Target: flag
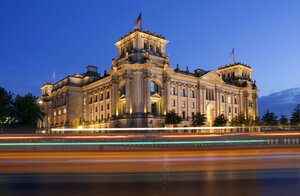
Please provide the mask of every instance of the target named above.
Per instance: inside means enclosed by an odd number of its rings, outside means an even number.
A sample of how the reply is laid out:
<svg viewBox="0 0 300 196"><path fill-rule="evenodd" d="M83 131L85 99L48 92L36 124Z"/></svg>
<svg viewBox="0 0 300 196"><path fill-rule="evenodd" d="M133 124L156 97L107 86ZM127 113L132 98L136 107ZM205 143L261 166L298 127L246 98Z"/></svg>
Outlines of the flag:
<svg viewBox="0 0 300 196"><path fill-rule="evenodd" d="M231 53L229 57L230 58L234 57L234 48L233 48Z"/></svg>
<svg viewBox="0 0 300 196"><path fill-rule="evenodd" d="M141 22L141 12L134 27L134 29L138 29L139 25Z"/></svg>

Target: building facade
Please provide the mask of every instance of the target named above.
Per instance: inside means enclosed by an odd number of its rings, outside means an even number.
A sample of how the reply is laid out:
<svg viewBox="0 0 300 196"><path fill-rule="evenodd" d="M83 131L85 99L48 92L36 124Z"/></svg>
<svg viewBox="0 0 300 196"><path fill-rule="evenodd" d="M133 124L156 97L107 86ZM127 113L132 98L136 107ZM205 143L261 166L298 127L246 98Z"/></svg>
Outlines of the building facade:
<svg viewBox="0 0 300 196"><path fill-rule="evenodd" d="M158 127L165 126L164 117L168 111L173 110L184 118L180 126L189 126L195 114L199 112L207 115L207 126L211 125L217 115L224 114L230 121L241 113L252 119L256 119L258 114L257 101L257 91L256 82L252 80L252 71L251 67L242 63L236 63L220 67L217 71L205 71L200 68L191 73L187 66L185 70L180 70L178 64L176 69L170 68L169 58L166 54L166 46L168 42L164 37L141 29L137 29L123 37L115 44L118 49L118 59L112 58L112 68L102 76L98 72L96 66L88 66L86 73L69 76L56 83L47 83L42 88L41 104L45 114L44 121L39 123L39 127L48 130L52 128L76 128L80 126L90 128L115 127Z"/></svg>

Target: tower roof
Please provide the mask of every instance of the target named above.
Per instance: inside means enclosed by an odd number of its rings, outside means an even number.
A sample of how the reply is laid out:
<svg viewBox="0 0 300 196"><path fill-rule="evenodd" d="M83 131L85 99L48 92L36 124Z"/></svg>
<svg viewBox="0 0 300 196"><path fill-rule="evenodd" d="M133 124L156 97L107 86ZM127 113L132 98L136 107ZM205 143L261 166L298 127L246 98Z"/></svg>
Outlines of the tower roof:
<svg viewBox="0 0 300 196"><path fill-rule="evenodd" d="M224 69L235 66L240 65L240 66L244 66L244 67L252 69L251 66L250 66L246 64L244 64L240 62L235 62L235 63L223 66L221 66L218 68L219 70Z"/></svg>
<svg viewBox="0 0 300 196"><path fill-rule="evenodd" d="M120 38L119 40L121 40L130 35L134 33L135 32L140 32L150 35L154 36L158 38L165 39L165 37L161 35L155 34L157 33L152 33L148 31L146 31L142 29L136 29L134 30Z"/></svg>

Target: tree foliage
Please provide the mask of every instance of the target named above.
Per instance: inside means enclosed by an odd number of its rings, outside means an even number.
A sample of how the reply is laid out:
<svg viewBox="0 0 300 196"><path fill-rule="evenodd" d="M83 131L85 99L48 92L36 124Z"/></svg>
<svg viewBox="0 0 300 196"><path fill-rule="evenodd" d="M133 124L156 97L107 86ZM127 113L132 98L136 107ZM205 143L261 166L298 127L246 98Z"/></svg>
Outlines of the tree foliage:
<svg viewBox="0 0 300 196"><path fill-rule="evenodd" d="M299 125L300 123L300 104L299 104L294 108L294 112L293 112L290 120L290 124L293 125Z"/></svg>
<svg viewBox="0 0 300 196"><path fill-rule="evenodd" d="M282 114L279 120L279 124L282 125L288 125L289 124L289 120L288 120L287 116L283 115Z"/></svg>
<svg viewBox="0 0 300 196"><path fill-rule="evenodd" d="M213 126L222 126L226 125L227 121L229 121L225 118L224 114L220 114L222 115L217 116L214 121L213 124Z"/></svg>
<svg viewBox="0 0 300 196"><path fill-rule="evenodd" d="M277 119L278 117L272 112L267 111L265 115L262 117L262 121L263 125L278 125L278 121Z"/></svg>
<svg viewBox="0 0 300 196"><path fill-rule="evenodd" d="M40 109L39 104L38 106L37 99L38 97L33 96L31 93L29 93L24 96L17 95L13 104L14 106L14 113L15 119L18 124L24 125L31 126L35 125L38 119L41 119L42 121L42 117L44 116L44 114Z"/></svg>
<svg viewBox="0 0 300 196"><path fill-rule="evenodd" d="M7 92L5 89L0 87L0 124L10 124L13 120L13 101L12 94L11 92Z"/></svg>
<svg viewBox="0 0 300 196"><path fill-rule="evenodd" d="M172 111L171 111L166 114L166 118L165 122L166 124L170 124L174 125L178 124L182 121L182 117L180 116L176 113L175 112L173 109Z"/></svg>
<svg viewBox="0 0 300 196"><path fill-rule="evenodd" d="M239 114L239 115L233 118L231 122L231 125L234 126L241 126L246 124L246 120L247 120L243 114Z"/></svg>
<svg viewBox="0 0 300 196"><path fill-rule="evenodd" d="M201 126L205 125L205 123L207 119L205 114L197 113L194 115L194 119L192 123L192 126Z"/></svg>

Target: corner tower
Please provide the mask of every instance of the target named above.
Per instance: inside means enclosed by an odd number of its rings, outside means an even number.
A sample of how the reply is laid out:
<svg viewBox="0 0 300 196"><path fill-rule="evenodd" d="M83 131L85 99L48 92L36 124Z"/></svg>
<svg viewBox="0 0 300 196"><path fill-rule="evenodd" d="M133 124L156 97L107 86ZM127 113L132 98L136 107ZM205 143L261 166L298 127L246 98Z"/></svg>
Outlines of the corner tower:
<svg viewBox="0 0 300 196"><path fill-rule="evenodd" d="M118 63L121 64L128 59L132 63L144 63L145 59L149 58L155 62L155 63L162 64L166 56L166 45L169 41L166 40L162 35L158 35L141 29L137 29L120 38L118 42L114 44L118 47Z"/></svg>

